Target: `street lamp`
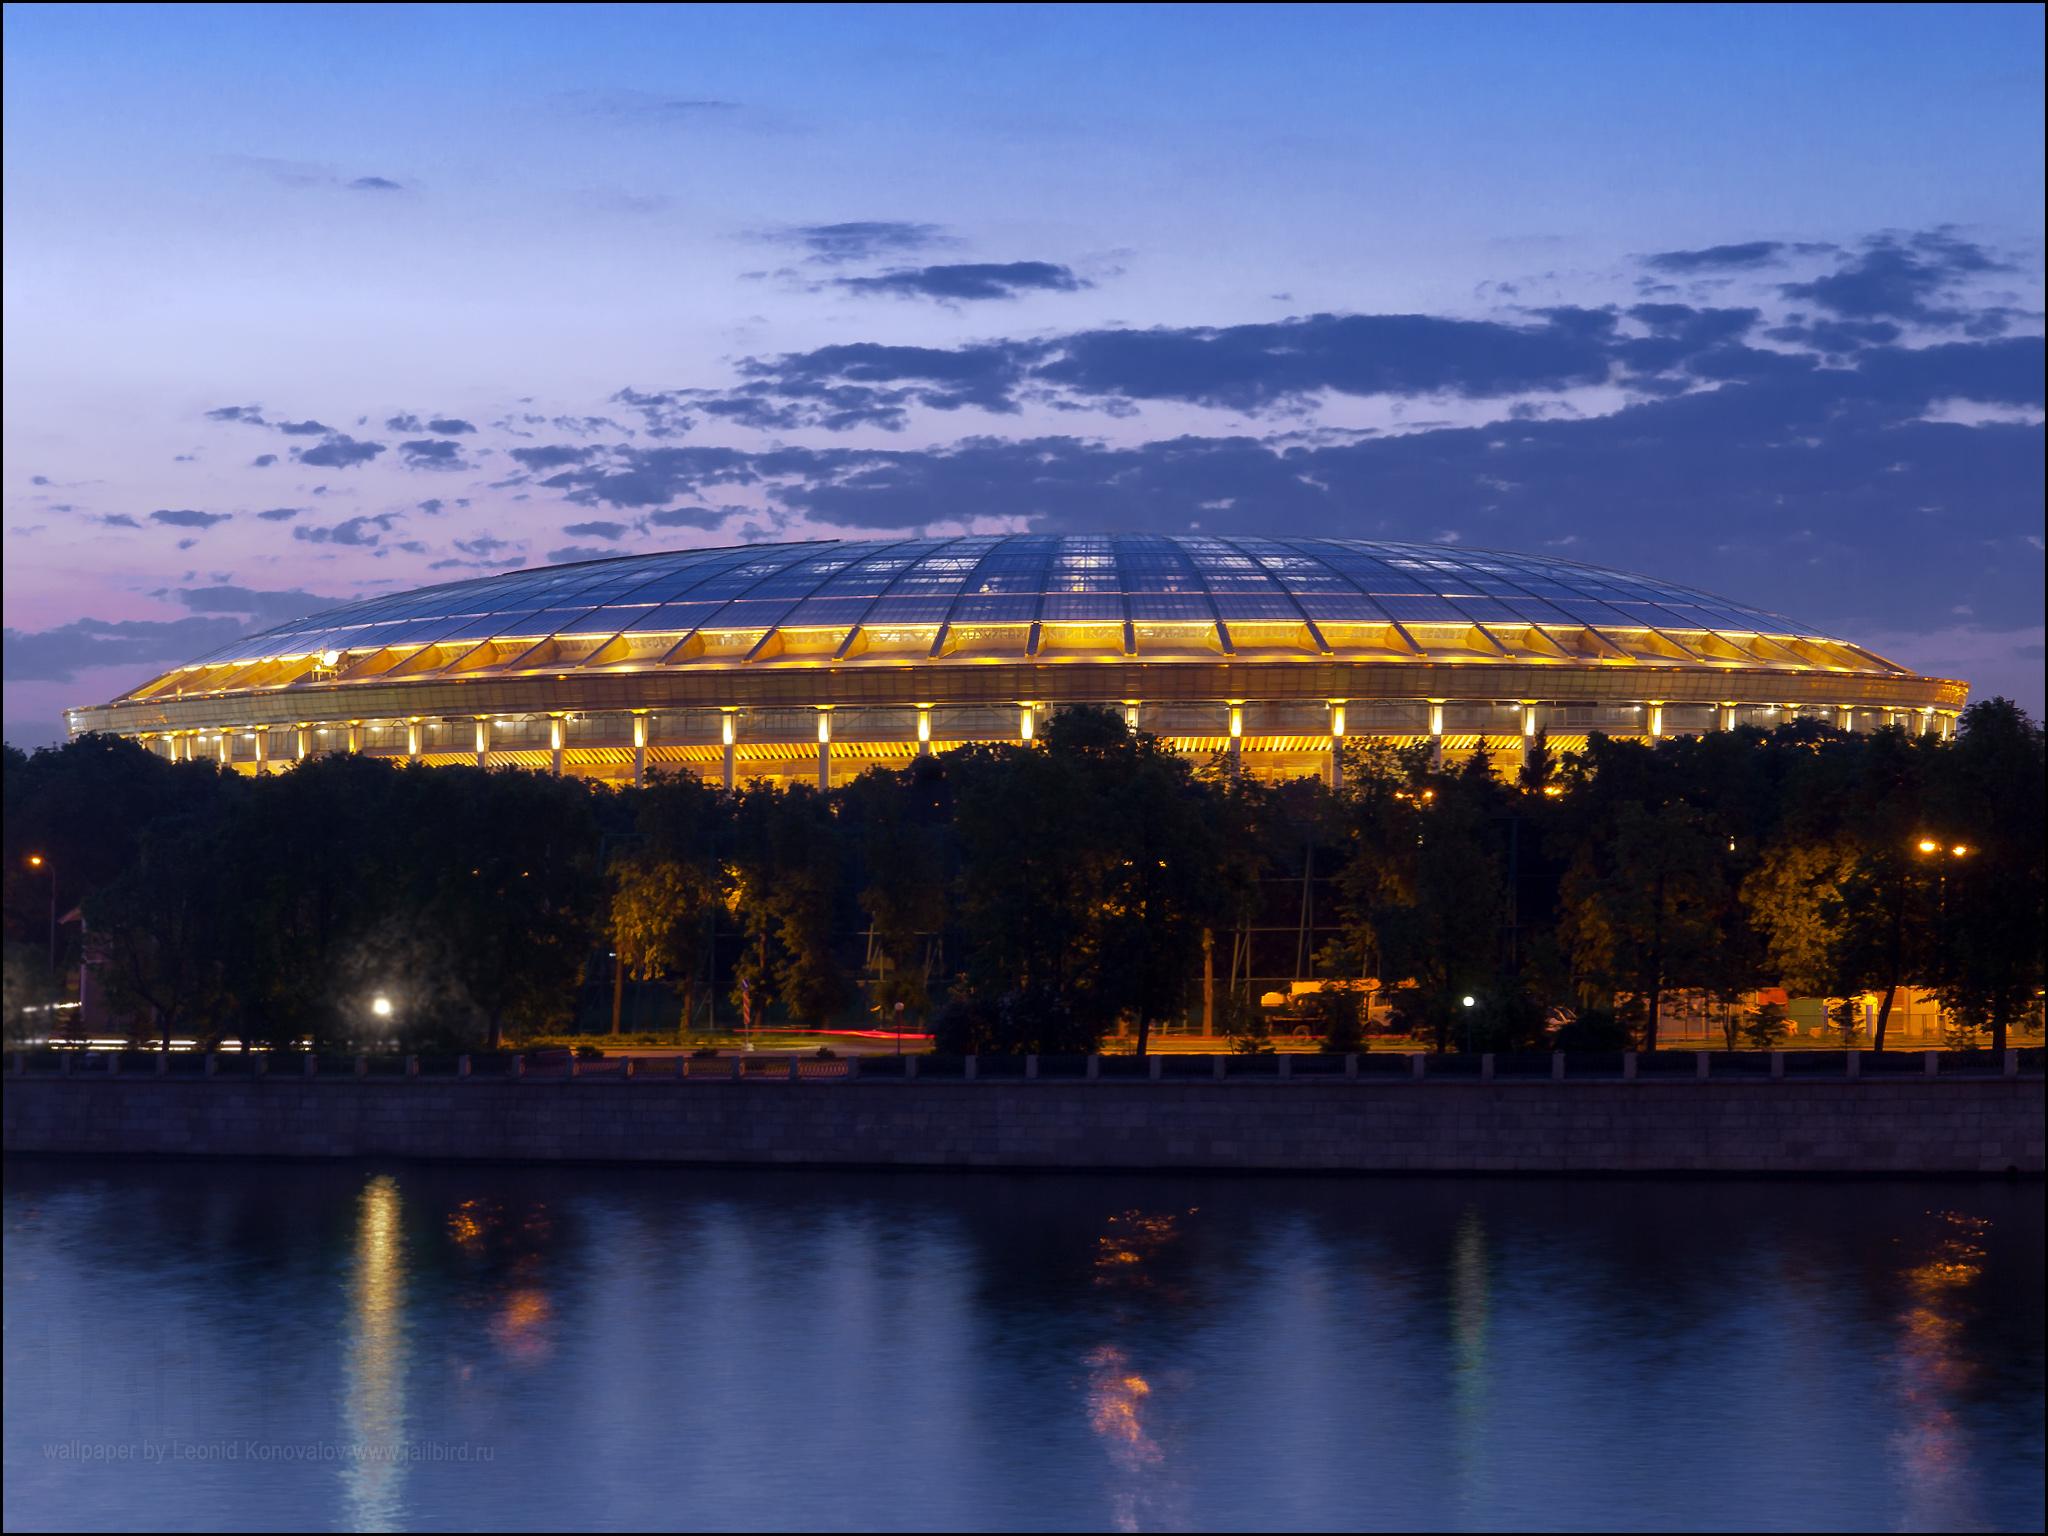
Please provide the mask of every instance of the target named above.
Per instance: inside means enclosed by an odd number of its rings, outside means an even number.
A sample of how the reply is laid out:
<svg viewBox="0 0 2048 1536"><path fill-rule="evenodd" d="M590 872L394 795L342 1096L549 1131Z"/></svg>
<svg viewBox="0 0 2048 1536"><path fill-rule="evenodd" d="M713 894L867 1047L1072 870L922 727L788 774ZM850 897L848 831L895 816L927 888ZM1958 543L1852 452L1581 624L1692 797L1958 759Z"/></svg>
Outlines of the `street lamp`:
<svg viewBox="0 0 2048 1536"><path fill-rule="evenodd" d="M378 1019L387 1019L392 1015L393 1007L391 1000L386 996L379 994L372 1000L371 1011Z"/></svg>

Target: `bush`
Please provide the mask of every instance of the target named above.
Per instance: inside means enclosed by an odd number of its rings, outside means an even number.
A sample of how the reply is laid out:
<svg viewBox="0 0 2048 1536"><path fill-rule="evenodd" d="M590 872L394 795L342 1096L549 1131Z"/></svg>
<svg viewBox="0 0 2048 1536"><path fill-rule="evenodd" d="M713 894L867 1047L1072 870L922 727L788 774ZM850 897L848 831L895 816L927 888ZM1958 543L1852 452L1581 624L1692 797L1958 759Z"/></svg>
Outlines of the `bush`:
<svg viewBox="0 0 2048 1536"><path fill-rule="evenodd" d="M1558 1028L1553 1038L1553 1049L1561 1051L1623 1051L1631 1048L1633 1041L1628 1026L1611 1011L1603 1009L1584 1009Z"/></svg>
<svg viewBox="0 0 2048 1536"><path fill-rule="evenodd" d="M1318 1025L1324 1051L1334 1054L1346 1054L1361 1050L1364 1040L1363 999L1361 994L1347 987L1325 985L1323 989L1308 997L1309 1012Z"/></svg>
<svg viewBox="0 0 2048 1536"><path fill-rule="evenodd" d="M822 1060L837 1060L837 1053L828 1047L822 1046L815 1052L815 1058Z"/></svg>
<svg viewBox="0 0 2048 1536"><path fill-rule="evenodd" d="M605 1054L602 1048L591 1044L585 1044L575 1047L575 1055L578 1060L602 1060Z"/></svg>
<svg viewBox="0 0 2048 1536"><path fill-rule="evenodd" d="M1785 1005L1767 1001L1745 1015L1740 1032L1751 1050L1767 1051L1774 1049L1785 1037L1787 1030L1787 1010Z"/></svg>
<svg viewBox="0 0 2048 1536"><path fill-rule="evenodd" d="M717 1057L721 1054L717 1047L709 1045L699 1047L691 1052L691 1058L696 1059L708 1059Z"/></svg>

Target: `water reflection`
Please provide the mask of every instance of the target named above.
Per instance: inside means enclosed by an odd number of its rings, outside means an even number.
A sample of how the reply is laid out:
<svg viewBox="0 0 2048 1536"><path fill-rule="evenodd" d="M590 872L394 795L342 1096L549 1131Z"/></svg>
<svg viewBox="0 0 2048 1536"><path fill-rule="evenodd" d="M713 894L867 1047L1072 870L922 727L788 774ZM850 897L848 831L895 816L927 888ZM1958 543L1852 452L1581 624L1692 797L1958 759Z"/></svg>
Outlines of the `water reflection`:
<svg viewBox="0 0 2048 1536"><path fill-rule="evenodd" d="M349 1294L350 1331L347 1345L344 1408L347 1448L341 1463L347 1527L363 1532L401 1529L405 1472L407 1347L405 1337L404 1256L399 1187L392 1175L377 1175L367 1182L357 1202L354 1257Z"/></svg>
<svg viewBox="0 0 2048 1536"><path fill-rule="evenodd" d="M880 1175L689 1170L162 1166L61 1162L9 1164L4 1255L6 1526L85 1529L1096 1529L1731 1529L2039 1528L2043 1341L2042 1214L2039 1185L1502 1182ZM46 1448L247 1439L359 1446L340 1468L79 1461ZM487 1450L491 1460L436 1459L435 1447ZM224 1283L266 1306L222 1308Z"/></svg>
<svg viewBox="0 0 2048 1536"><path fill-rule="evenodd" d="M1933 1233L1913 1250L1904 1273L1907 1302L1901 1313L1897 1362L1899 1385L1891 1443L1912 1474L1907 1480L1907 1529L1980 1529L1968 1456L1969 1434L1960 1412L1979 1370L1966 1334L1970 1290L1983 1275L1989 1219L1953 1210L1932 1211Z"/></svg>
<svg viewBox="0 0 2048 1536"><path fill-rule="evenodd" d="M1489 1444L1487 1358L1489 1313L1488 1260L1484 1218L1476 1206L1468 1206L1459 1218L1450 1261L1452 1360L1452 1392L1461 1500L1469 1511L1483 1510L1492 1500L1489 1485L1494 1448Z"/></svg>
<svg viewBox="0 0 2048 1536"><path fill-rule="evenodd" d="M1089 1427L1107 1450L1110 1468L1111 1525L1126 1532L1168 1523L1163 1512L1177 1505L1175 1485L1165 1469L1166 1453L1147 1425L1146 1415L1154 1389L1122 1341L1137 1330L1146 1315L1144 1304L1173 1299L1172 1287L1160 1270L1160 1255L1182 1237L1182 1220L1197 1215L1197 1207L1175 1212L1128 1209L1109 1215L1095 1246L1092 1283L1113 1298L1107 1315L1112 1337L1086 1350L1082 1358L1088 1369L1086 1398Z"/></svg>

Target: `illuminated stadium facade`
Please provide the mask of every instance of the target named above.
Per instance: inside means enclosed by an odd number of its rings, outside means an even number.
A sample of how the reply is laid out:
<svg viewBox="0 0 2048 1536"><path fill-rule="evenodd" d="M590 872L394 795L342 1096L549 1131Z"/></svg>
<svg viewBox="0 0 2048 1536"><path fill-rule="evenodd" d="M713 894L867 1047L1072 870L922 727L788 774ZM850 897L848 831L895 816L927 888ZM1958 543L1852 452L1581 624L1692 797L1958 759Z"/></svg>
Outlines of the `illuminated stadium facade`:
<svg viewBox="0 0 2048 1536"><path fill-rule="evenodd" d="M1967 695L1965 683L1919 676L1860 647L1770 613L1676 585L1545 557L1361 540L1195 536L1006 534L685 550L526 570L357 601L235 642L98 707L71 711L69 729L132 736L175 758L214 757L245 772L271 771L317 753L348 750L442 764L515 765L620 781L686 768L713 780L839 783L866 768L965 743L1029 741L1047 713L1072 704L1107 705L1189 755L1223 754L1257 777L1335 776L1346 737L1427 743L1450 761L1483 751L1506 770L1540 728L1554 749L1577 750L1591 732L1642 739L1808 717L1856 730L1892 723L1947 734Z"/></svg>

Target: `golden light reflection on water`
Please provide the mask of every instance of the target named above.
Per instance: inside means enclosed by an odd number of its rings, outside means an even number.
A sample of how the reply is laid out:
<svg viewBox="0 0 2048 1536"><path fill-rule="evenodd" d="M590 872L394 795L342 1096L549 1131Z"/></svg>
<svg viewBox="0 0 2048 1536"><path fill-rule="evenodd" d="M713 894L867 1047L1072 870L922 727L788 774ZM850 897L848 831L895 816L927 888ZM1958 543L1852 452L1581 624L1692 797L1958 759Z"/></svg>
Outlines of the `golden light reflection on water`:
<svg viewBox="0 0 2048 1536"><path fill-rule="evenodd" d="M552 1354L555 1308L540 1278L546 1251L553 1237L553 1219L547 1207L539 1202L518 1213L497 1199L471 1198L456 1203L446 1219L446 1231L457 1252L488 1267L478 1287L466 1296L463 1304L487 1309L486 1332L503 1356L520 1365L534 1364Z"/></svg>
<svg viewBox="0 0 2048 1536"><path fill-rule="evenodd" d="M1165 1471L1167 1452L1146 1422L1155 1395L1153 1385L1119 1337L1096 1345L1082 1355L1087 1369L1085 1400L1090 1429L1102 1442L1112 1470L1111 1503L1113 1526L1131 1532L1145 1523L1169 1527L1184 1523L1160 1507L1173 1490ZM1105 1232L1096 1239L1092 1262L1092 1283L1119 1298L1112 1312L1112 1326L1120 1336L1140 1319L1142 1312L1174 1297L1173 1287L1162 1284L1156 1265L1163 1252L1182 1237L1182 1219L1198 1213L1192 1206L1184 1212L1162 1213L1129 1210L1108 1216Z"/></svg>
<svg viewBox="0 0 2048 1536"><path fill-rule="evenodd" d="M352 1452L342 1467L348 1527L362 1532L397 1529L405 1473L405 1380L408 1363L405 1330L404 1257L399 1189L395 1178L382 1174L369 1180L358 1199L351 1279L344 1415Z"/></svg>
<svg viewBox="0 0 2048 1536"><path fill-rule="evenodd" d="M1965 1337L1965 1310L1974 1304L1969 1293L1983 1273L1987 1219L1953 1211L1937 1211L1937 1232L1903 1270L1908 1303L1898 1317L1896 1359L1902 1400L1891 1436L1896 1453L1906 1468L1904 1526L1909 1529L1974 1527L1975 1494L1967 1463L1968 1432L1958 1406L1977 1373Z"/></svg>
<svg viewBox="0 0 2048 1536"><path fill-rule="evenodd" d="M1484 1507L1490 1488L1490 1476L1497 1448L1492 1443L1488 1425L1489 1393L1490 1288L1488 1240L1484 1221L1477 1205L1466 1208L1459 1221L1450 1258L1451 1306L1449 1319L1453 1354L1452 1394L1455 1413L1455 1446L1460 1468L1458 1483L1461 1499L1470 1507Z"/></svg>

